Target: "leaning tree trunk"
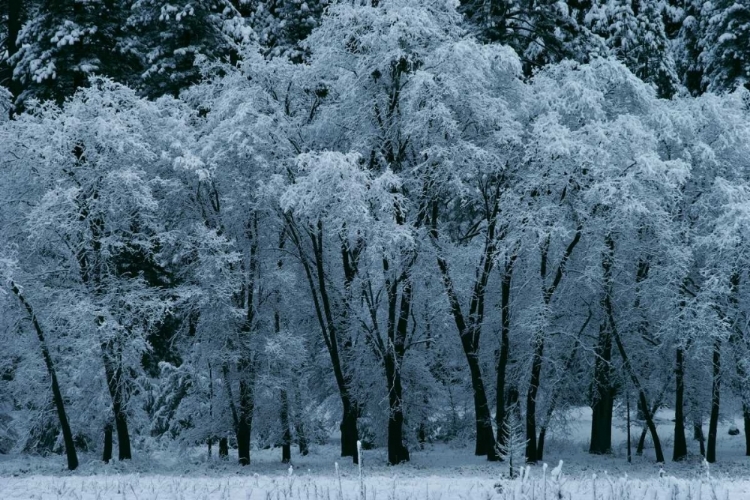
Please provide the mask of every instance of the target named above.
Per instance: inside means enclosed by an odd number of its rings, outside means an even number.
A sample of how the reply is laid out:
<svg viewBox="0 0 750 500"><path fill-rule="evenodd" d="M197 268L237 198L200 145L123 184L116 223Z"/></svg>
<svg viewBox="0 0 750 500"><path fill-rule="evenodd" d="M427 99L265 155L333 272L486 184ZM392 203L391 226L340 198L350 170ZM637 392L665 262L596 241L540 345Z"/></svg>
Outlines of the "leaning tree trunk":
<svg viewBox="0 0 750 500"><path fill-rule="evenodd" d="M536 401L541 381L541 376L545 339L545 334L544 330L539 330L533 338L533 351L530 381L526 399L526 461L530 463L536 463L539 459L536 429ZM545 311L549 308L553 297L562 279L566 265L571 255L581 238L583 226L578 225L574 236L566 248L557 266L552 283L547 287L548 275L547 271L548 263L548 254L550 242L549 236L543 244L541 251L540 274L542 285L542 294Z"/></svg>
<svg viewBox="0 0 750 500"><path fill-rule="evenodd" d="M538 460L542 460L544 456L544 449L547 429L550 423L560 395L560 391L556 389L553 393L547 409L546 415L541 427L537 444L537 454ZM573 367L580 344L580 338L587 326L593 315L591 309L588 315L577 335L575 339L574 346L570 354L567 359L563 369L563 373L570 373Z"/></svg>
<svg viewBox="0 0 750 500"><path fill-rule="evenodd" d="M653 419L653 415L649 408L645 392L632 366L625 350L614 321L613 311L610 309L606 312L609 318L614 340L620 354L623 360L626 370L629 375L634 386L638 392L638 398L639 404L643 410L647 426L651 434L654 446L656 457L656 461L660 463L664 462L663 452L657 430Z"/></svg>
<svg viewBox="0 0 750 500"><path fill-rule="evenodd" d="M676 352L676 382L675 405L675 423L674 440L673 461L681 461L687 457L687 444L685 432L684 418L684 352L682 348L678 348Z"/></svg>
<svg viewBox="0 0 750 500"><path fill-rule="evenodd" d="M708 440L706 454L706 461L713 464L716 460L716 445L720 404L720 387L721 381L720 377L721 349L721 340L717 338L714 343L712 361L713 368L712 379L711 410L709 423Z"/></svg>
<svg viewBox="0 0 750 500"><path fill-rule="evenodd" d="M11 290L24 307L28 314L38 338L42 354L48 374L50 378L53 395L53 399L57 412L63 436L63 440L66 452L68 470L75 470L78 466L78 460L71 429L67 417L64 404L64 400L61 392L54 364L47 345L43 330L38 322L31 304L27 301L16 284L11 282Z"/></svg>

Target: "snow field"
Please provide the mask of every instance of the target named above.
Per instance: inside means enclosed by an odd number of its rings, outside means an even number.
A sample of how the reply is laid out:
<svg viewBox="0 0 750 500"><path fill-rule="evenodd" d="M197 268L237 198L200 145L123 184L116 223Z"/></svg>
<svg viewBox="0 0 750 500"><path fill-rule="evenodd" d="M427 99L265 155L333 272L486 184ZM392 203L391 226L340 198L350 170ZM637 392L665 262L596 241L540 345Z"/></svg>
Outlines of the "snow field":
<svg viewBox="0 0 750 500"><path fill-rule="evenodd" d="M487 479L431 476L406 478L381 476L365 478L363 495L357 478L279 476L197 477L123 475L119 476L79 476L63 477L35 476L3 478L0 482L0 497L4 500L199 500L207 499L226 500L437 500L640 500L741 500L750 498L750 481L721 481L705 478L693 480L685 480L668 477L647 480L604 477L555 481L538 477L525 480L503 481Z"/></svg>

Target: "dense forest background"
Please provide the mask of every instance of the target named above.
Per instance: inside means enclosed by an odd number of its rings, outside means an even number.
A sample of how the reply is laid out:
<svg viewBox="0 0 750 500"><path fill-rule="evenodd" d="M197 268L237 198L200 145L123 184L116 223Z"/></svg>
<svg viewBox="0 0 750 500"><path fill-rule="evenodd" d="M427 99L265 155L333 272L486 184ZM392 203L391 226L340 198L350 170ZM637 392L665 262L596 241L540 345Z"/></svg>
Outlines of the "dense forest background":
<svg viewBox="0 0 750 500"><path fill-rule="evenodd" d="M522 446L527 462L541 461L548 427L563 424L566 408L592 407L591 454L611 453L613 420L631 400L637 420L658 461L666 458L653 418L660 407L674 408L673 460L687 457L690 437L709 462L716 461L717 422L741 413L750 456L750 341L747 240L750 230L750 1L502 1L388 0L367 2L195 0L176 5L159 0L1 0L0 104L0 453L64 452L73 470L82 451L128 459L140 450L236 447L241 464L250 464L252 447L280 446L282 461L339 433L342 456L357 457L356 442L385 447L391 465L409 460L409 450L431 441L472 441L475 453L495 460Z"/></svg>

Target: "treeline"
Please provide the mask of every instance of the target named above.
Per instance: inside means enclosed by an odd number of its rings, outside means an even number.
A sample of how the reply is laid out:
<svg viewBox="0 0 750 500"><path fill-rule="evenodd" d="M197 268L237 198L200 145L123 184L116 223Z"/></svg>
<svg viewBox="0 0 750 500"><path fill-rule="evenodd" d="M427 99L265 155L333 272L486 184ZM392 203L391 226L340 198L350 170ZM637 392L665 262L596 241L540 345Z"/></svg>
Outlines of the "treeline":
<svg viewBox="0 0 750 500"><path fill-rule="evenodd" d="M285 30L294 23L272 21L282 8L218 7L138 5L162 21L172 19L190 35L128 22L86 26L78 21L45 36L42 30L66 18L40 6L22 27L51 59L64 53L65 60L23 58L37 50L32 43L7 58L18 78L2 96L0 199L0 452L65 450L71 470L81 449L124 459L155 446L237 446L240 464L250 464L252 446L280 446L286 462L295 443L303 454L339 425L342 456L357 457L356 442L386 447L389 464L409 461L409 450L427 441L461 439L474 441L476 454L495 461L507 444L507 415L523 418L527 462L543 459L546 433L572 407L592 407L591 453L611 453L613 417L625 401L633 401L643 428L639 450L650 434L657 462L666 460L653 416L661 407L675 408L673 460L688 456L687 425L709 462L714 462L719 418L741 413L750 432L747 242L750 219L750 98L741 71L718 81L705 63L693 92L679 70L642 71L626 47L585 27L595 18L633 35L622 19L648 15L664 28L668 9L638 4L565 8L563 3L526 13L522 4L481 12L449 2L391 1L369 5L336 4L323 9L295 3L309 30L292 43L270 43L274 29L243 31L242 44L219 35L229 48L224 60L199 47L191 22L258 18ZM119 61L98 48L128 46L137 72L110 74L102 66ZM705 34L723 16L713 15L710 22L686 21L663 40L671 55L687 25ZM601 43L601 55L567 52L585 43ZM87 12L99 3L70 4ZM26 80L23 67L42 72ZM79 49L101 36L91 51Z"/></svg>

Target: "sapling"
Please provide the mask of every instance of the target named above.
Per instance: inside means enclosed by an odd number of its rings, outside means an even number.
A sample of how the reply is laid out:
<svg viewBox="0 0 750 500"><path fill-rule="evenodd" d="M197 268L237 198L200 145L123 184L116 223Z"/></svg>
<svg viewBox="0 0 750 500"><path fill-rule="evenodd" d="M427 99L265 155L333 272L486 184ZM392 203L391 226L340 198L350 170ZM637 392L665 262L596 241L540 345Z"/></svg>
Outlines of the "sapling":
<svg viewBox="0 0 750 500"><path fill-rule="evenodd" d="M523 428L515 408L510 408L507 413L503 426L502 431L505 437L504 442L497 447L499 456L504 460L508 462L509 472L509 478L512 479L517 475L515 469L517 461L522 463L525 452L527 441L524 436ZM522 469L524 467L518 466Z"/></svg>

